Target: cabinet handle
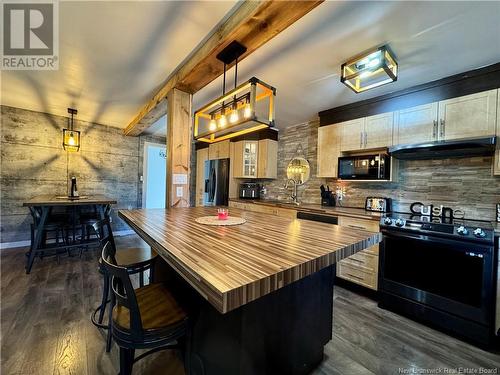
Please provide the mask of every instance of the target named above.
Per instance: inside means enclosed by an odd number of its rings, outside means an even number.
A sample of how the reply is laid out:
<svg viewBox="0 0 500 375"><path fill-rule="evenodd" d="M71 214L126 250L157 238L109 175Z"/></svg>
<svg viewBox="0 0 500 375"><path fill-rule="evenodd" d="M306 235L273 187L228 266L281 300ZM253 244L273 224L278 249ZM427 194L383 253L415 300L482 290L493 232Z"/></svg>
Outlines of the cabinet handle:
<svg viewBox="0 0 500 375"><path fill-rule="evenodd" d="M437 120L433 120L433 139L436 139L437 135L437 130L438 124Z"/></svg>
<svg viewBox="0 0 500 375"><path fill-rule="evenodd" d="M351 273L346 273L346 276L357 279L363 281L364 281L364 278L354 275L350 274Z"/></svg>
<svg viewBox="0 0 500 375"><path fill-rule="evenodd" d="M347 227L353 228L356 229L367 230L365 227L353 225L348 224Z"/></svg>
<svg viewBox="0 0 500 375"><path fill-rule="evenodd" d="M440 136L443 137L445 136L445 120L443 119L440 120L441 128L441 132Z"/></svg>
<svg viewBox="0 0 500 375"><path fill-rule="evenodd" d="M364 132L364 146L366 149L367 143L367 132Z"/></svg>
<svg viewBox="0 0 500 375"><path fill-rule="evenodd" d="M362 260L361 260L354 258L350 258L350 260L363 264L366 263Z"/></svg>
<svg viewBox="0 0 500 375"><path fill-rule="evenodd" d="M360 148L364 147L363 146L363 132L360 132Z"/></svg>

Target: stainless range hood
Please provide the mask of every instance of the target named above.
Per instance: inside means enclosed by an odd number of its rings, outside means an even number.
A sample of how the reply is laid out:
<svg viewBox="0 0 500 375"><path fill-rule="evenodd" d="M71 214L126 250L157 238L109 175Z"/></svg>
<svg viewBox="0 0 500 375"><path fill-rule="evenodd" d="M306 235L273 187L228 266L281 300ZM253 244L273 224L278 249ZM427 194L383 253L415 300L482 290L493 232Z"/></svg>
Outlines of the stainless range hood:
<svg viewBox="0 0 500 375"><path fill-rule="evenodd" d="M395 159L410 160L419 160L457 157L478 156L493 155L495 151L496 136L488 136L490 137L467 138L467 139L435 141L425 143L401 145L390 147L388 151Z"/></svg>

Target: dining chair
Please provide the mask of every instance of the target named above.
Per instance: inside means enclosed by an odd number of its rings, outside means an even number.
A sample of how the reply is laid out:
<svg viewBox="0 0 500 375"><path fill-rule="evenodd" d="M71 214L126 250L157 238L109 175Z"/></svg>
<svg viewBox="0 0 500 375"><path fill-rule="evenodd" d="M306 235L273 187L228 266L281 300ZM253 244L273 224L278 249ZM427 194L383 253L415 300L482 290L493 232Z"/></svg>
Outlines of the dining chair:
<svg viewBox="0 0 500 375"><path fill-rule="evenodd" d="M94 232L99 241L101 252L106 244L109 244L110 253L113 257L116 264L126 269L129 275L139 274L139 286L143 288L144 284L145 271L149 271L148 280L149 284L153 279L154 267L158 254L150 248L124 248L117 249L114 238L109 217L104 218L106 219L96 221L92 226ZM110 291L110 276L103 265L102 256L99 260L99 271L103 276L103 291L100 305L93 312L91 318L92 323L99 328L107 329L106 352L109 352L111 348L111 334L109 328L109 323L111 319L111 310L108 311L109 318L107 325L103 323L104 316L106 308L110 301L109 297Z"/></svg>
<svg viewBox="0 0 500 375"><path fill-rule="evenodd" d="M129 270L125 267L116 264L116 254L110 241L109 242L103 246L101 258L105 271L111 278L111 308L112 312L110 324L110 330L114 340L120 349L120 375L129 375L132 371L133 364L148 355L163 349L176 349L182 352L186 364L190 364L187 357L189 351L186 347L188 327L188 313L170 290L163 283L152 283L134 290L130 277ZM136 358L135 357L135 349L150 349Z"/></svg>

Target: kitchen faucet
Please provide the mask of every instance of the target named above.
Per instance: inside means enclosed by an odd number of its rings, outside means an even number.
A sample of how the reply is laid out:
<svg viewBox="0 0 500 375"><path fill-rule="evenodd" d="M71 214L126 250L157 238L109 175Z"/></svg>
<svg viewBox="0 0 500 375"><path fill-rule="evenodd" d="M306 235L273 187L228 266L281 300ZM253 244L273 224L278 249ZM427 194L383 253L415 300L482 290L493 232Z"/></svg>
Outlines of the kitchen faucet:
<svg viewBox="0 0 500 375"><path fill-rule="evenodd" d="M294 184L294 188L292 193L290 196L294 204L299 205L300 203L298 202L297 185L298 187L297 181L296 181L293 179L288 179L285 184L284 187L286 190L288 187L290 182L292 182Z"/></svg>

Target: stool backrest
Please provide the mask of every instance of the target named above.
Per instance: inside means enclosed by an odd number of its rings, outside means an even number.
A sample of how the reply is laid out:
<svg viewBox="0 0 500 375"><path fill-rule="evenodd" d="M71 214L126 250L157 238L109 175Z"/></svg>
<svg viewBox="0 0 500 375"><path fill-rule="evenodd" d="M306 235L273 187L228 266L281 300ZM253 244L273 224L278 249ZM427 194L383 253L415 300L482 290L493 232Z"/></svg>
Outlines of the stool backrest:
<svg viewBox="0 0 500 375"><path fill-rule="evenodd" d="M111 250L113 253L113 258L116 251L116 247L113 235L109 217L107 217L94 223L92 226L98 239L102 250L106 244L110 242Z"/></svg>
<svg viewBox="0 0 500 375"><path fill-rule="evenodd" d="M141 338L143 335L143 329L140 312L137 301L136 295L130 279L129 274L126 268L117 265L115 259L115 253L112 249L109 241L104 246L101 255L103 261L103 265L108 273L111 277L112 301L111 306L117 305L119 307L124 307L128 309L129 313L129 323L130 334L135 338Z"/></svg>

